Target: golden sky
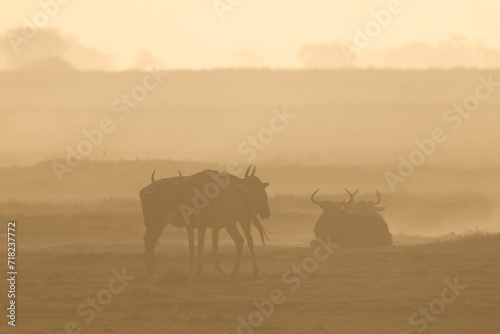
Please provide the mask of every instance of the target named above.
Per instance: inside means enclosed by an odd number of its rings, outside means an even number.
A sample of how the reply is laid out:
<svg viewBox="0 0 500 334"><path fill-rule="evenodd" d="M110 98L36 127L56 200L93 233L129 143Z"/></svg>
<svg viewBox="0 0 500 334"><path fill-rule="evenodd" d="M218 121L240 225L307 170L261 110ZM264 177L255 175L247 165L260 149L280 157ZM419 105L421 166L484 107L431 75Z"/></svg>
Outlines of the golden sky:
<svg viewBox="0 0 500 334"><path fill-rule="evenodd" d="M266 65L276 68L291 68L300 67L297 55L300 46L309 43L352 42L356 27L364 27L372 18L370 13L387 8L390 0L358 0L352 1L330 0L243 0L230 11L226 12L222 21L213 6L216 0L181 1L167 0L124 1L120 0L63 0L69 3L60 6L58 13L49 21L49 27L59 28L62 33L78 37L81 44L112 56L117 69L129 68L140 51L147 51L167 68L202 68L235 66L233 52L240 50L265 61ZM480 41L495 47L500 47L497 16L500 8L500 2L493 0L459 1L442 0L401 0L401 13L394 16L391 21L373 41L369 48L378 48L399 46L415 42L426 42L435 43L454 35L464 36L471 41ZM23 25L23 18L31 19L40 9L40 2L49 3L57 0L27 0L7 1L0 1L0 33ZM226 3L231 0L219 0Z"/></svg>

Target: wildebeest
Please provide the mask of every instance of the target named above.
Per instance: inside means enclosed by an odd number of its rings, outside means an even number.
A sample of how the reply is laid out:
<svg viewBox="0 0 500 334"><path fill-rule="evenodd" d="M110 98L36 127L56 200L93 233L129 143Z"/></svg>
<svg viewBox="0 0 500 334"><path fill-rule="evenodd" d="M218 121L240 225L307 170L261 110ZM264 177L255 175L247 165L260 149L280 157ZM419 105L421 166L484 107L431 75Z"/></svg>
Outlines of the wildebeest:
<svg viewBox="0 0 500 334"><path fill-rule="evenodd" d="M154 180L154 172L151 179L152 183L141 191L141 200L143 200L143 208L146 227L145 242L148 267L150 271L154 270L154 246L165 226L169 223L177 227L186 227L188 231L191 268L193 267L194 243L193 229L198 229L198 252L197 271L202 271L202 254L206 229L211 228L217 231L224 227L236 244L237 252L233 273L238 273L244 241L236 226L236 221L240 222L251 251L254 264L254 273L258 272L254 254L250 231L252 221L258 230L263 240L266 232L258 220L252 197L242 186L233 180L229 174L207 170L188 177L171 178L162 183Z"/></svg>
<svg viewBox="0 0 500 334"><path fill-rule="evenodd" d="M372 214L377 215L381 217L380 211L385 210L385 207L376 207L381 201L381 197L377 190L376 192L377 196L377 201L368 201L364 200L360 201L354 201L354 198L358 191L357 189L353 194L345 188L350 197L348 201L342 202L340 207L344 210L350 212L354 213L367 214L367 215Z"/></svg>
<svg viewBox="0 0 500 334"><path fill-rule="evenodd" d="M157 197L156 193L157 189L163 186L180 182L183 178L181 174L177 177L166 178L158 180L154 180L155 170L151 176L151 183L140 191L139 196L140 196L144 220L146 231L144 237L145 249L146 253L148 270L153 271L155 266L154 261L154 251L158 240L167 223L168 222L160 222L158 218L158 211L162 209L157 207ZM189 246L191 257L191 267L193 264L193 258L194 246L191 250L192 240L194 236L192 228L188 228ZM186 223L173 220L169 222L176 227L186 227Z"/></svg>
<svg viewBox="0 0 500 334"><path fill-rule="evenodd" d="M329 235L332 242L347 246L385 246L392 245L392 238L387 225L383 218L377 215L368 215L348 212L340 208L336 203L329 201L316 201L315 196L319 189L311 195L311 201L320 207L323 211L314 228L314 232L317 237L325 240Z"/></svg>
<svg viewBox="0 0 500 334"><path fill-rule="evenodd" d="M266 219L270 217L270 212L267 194L265 190L268 187L269 183L263 183L255 174L256 166L250 174L251 166L250 164L245 173L245 177L242 179L236 176L229 174L232 182L236 182L244 188L249 194L251 198L253 208L255 209L259 217L263 219ZM219 229L214 228L212 234L212 243L214 255L215 267L217 271L222 272L218 259L218 241ZM250 233L248 233L244 230L247 241L254 263L254 273L258 273L258 269L256 265L254 252L253 249L253 239ZM267 238L266 234L261 233L261 239L263 244L265 244L265 238Z"/></svg>
<svg viewBox="0 0 500 334"><path fill-rule="evenodd" d="M269 185L269 183L264 183L255 175L256 169L255 166L251 172L252 164L246 170L244 178L242 179L236 176L229 174L232 181L236 182L246 189L251 196L252 204L260 218L265 219L270 218L270 212L267 194L265 190ZM215 270L219 272L223 272L218 259L218 241L220 228L213 228L212 233L212 245L214 256L214 260ZM250 250L254 265L254 272L258 273L253 247L253 239L250 233L246 234L245 229L244 231L248 246ZM263 227L259 226L258 227L262 242L264 244L267 237L265 233L260 232L265 230ZM184 177L180 171L178 169L179 176Z"/></svg>

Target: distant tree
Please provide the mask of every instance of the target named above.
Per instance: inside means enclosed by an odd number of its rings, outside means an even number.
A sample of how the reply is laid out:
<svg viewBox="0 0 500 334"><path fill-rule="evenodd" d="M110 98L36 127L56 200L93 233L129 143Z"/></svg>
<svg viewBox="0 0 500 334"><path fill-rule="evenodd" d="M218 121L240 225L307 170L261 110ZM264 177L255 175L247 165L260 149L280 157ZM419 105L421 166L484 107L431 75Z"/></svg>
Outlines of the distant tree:
<svg viewBox="0 0 500 334"><path fill-rule="evenodd" d="M46 28L38 30L37 34L30 39L23 37L23 32L22 28L17 28L7 32L0 37L0 58L3 56L6 69L12 70L25 69L33 65L34 67L45 66L54 66L60 69L64 66L63 62L79 70L108 70L112 69L113 62L111 57L100 53L96 50L92 48L82 46L76 37L63 35L58 30Z"/></svg>

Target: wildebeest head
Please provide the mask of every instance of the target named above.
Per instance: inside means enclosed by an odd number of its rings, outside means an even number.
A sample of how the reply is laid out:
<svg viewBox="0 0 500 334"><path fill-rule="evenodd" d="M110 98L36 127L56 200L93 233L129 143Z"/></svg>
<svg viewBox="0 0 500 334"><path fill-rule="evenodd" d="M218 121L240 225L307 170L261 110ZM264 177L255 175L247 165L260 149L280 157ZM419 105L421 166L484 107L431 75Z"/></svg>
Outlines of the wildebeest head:
<svg viewBox="0 0 500 334"><path fill-rule="evenodd" d="M375 201L368 201L364 200L360 201L354 201L354 198L358 191L357 190L353 193L346 189L345 189L349 196L349 200L342 205L341 208L346 211L355 213L366 214L370 215L371 214L380 215L379 211L383 211L386 207L378 207L377 205L381 202L381 198L380 194L376 190L377 200Z"/></svg>
<svg viewBox="0 0 500 334"><path fill-rule="evenodd" d="M258 207L258 211L259 215L262 219L266 219L270 217L270 210L268 202L268 196L265 190L269 185L269 183L263 183L255 174L256 168L255 166L250 174L251 164L245 172L245 178L253 187L252 194L256 200Z"/></svg>
<svg viewBox="0 0 500 334"><path fill-rule="evenodd" d="M343 202L335 201L318 201L315 197L320 189L317 189L310 197L312 203L316 204L317 206L321 208L323 212L319 218L314 228L314 232L316 236L325 240L329 236L332 234L332 230L342 229L343 221L336 217L344 211L340 208L345 203L345 199ZM336 231L335 236L338 236L340 231Z"/></svg>

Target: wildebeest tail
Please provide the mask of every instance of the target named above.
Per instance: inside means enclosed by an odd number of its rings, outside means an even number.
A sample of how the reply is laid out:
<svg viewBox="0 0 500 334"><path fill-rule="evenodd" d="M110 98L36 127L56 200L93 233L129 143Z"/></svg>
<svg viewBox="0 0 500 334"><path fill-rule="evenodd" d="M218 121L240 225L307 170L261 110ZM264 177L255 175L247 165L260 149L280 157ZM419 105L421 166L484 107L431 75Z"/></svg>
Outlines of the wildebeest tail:
<svg viewBox="0 0 500 334"><path fill-rule="evenodd" d="M269 239L267 235L268 230L263 227L259 220L257 216L253 216L252 219L252 221L255 226L259 232L261 239L263 245L265 245L265 240L268 240L269 242Z"/></svg>

